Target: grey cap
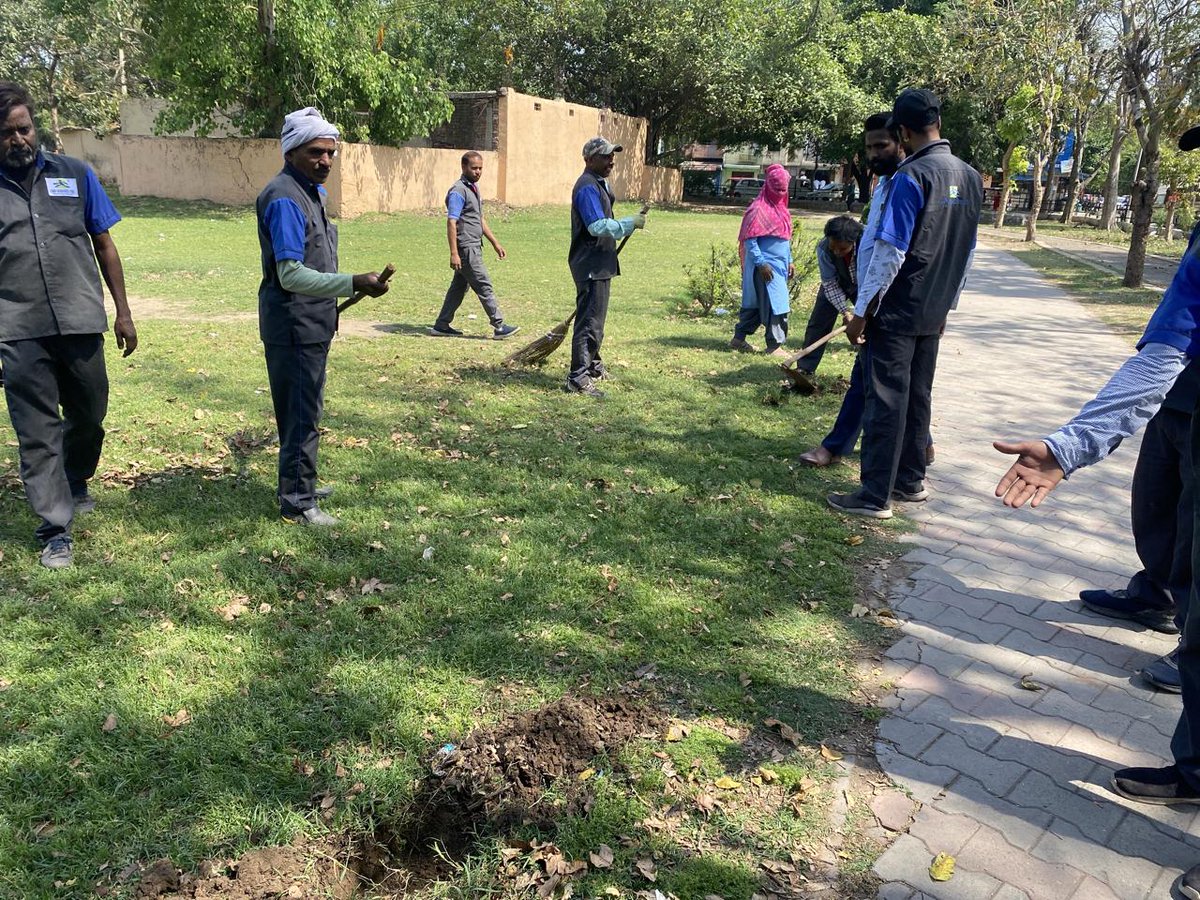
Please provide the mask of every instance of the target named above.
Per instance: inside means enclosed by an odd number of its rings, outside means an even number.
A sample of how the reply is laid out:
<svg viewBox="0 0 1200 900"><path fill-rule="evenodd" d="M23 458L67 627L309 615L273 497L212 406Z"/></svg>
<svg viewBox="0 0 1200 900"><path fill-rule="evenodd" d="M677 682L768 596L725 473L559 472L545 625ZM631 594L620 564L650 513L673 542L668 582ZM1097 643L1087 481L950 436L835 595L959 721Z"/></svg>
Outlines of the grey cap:
<svg viewBox="0 0 1200 900"><path fill-rule="evenodd" d="M603 137L597 136L587 141L583 148L583 159L589 159L596 156L610 155L615 153L622 152L623 146L615 144Z"/></svg>

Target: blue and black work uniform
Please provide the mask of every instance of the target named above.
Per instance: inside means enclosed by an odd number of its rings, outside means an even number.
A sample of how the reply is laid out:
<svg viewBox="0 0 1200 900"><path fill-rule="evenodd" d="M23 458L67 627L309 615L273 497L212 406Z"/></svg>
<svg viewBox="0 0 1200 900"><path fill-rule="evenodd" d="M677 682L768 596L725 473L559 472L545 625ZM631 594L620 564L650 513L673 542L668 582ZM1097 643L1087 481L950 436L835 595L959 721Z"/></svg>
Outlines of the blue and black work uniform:
<svg viewBox="0 0 1200 900"><path fill-rule="evenodd" d="M42 543L69 534L74 514L74 497L87 495L87 481L94 475L102 448L109 390L103 347L107 324L102 287L92 238L110 230L121 219L92 169L85 163L67 156L39 151L24 182L13 172L0 167L0 361L4 369L6 399L19 447L22 479L29 504L41 521L35 534Z"/></svg>
<svg viewBox="0 0 1200 900"><path fill-rule="evenodd" d="M503 319L489 274L485 265L482 251L483 229L482 203L477 185L463 177L449 189L446 197L447 219L456 221L458 251L462 266L453 277L434 327L441 330L448 329L469 288L475 292L493 328L498 330L503 324Z"/></svg>
<svg viewBox="0 0 1200 900"><path fill-rule="evenodd" d="M325 297L290 291L280 281L280 262L295 261L311 272L334 275L338 267L338 233L327 213L325 188L308 178L288 163L257 198L256 208L263 276L259 291L259 330L264 346L271 393L280 439L278 494L282 515L292 518L316 506L317 453L329 346L338 325L336 294L346 295L352 292L352 276L339 276L337 285Z"/></svg>
<svg viewBox="0 0 1200 900"><path fill-rule="evenodd" d="M609 302L611 279L620 274L616 241L633 232L632 220L614 220L612 214L613 194L605 180L585 170L573 187L571 211L571 239L568 260L577 295L568 389L585 391L593 381L605 378L606 371L600 354Z"/></svg>
<svg viewBox="0 0 1200 900"><path fill-rule="evenodd" d="M947 140L936 140L904 159L888 187L867 277L859 282L855 313L871 315L865 331L866 398L861 463L861 499L879 508L889 508L893 491L914 492L921 490L927 464L932 392L939 342L949 312L957 303L975 246L983 184L977 171L952 154Z"/></svg>

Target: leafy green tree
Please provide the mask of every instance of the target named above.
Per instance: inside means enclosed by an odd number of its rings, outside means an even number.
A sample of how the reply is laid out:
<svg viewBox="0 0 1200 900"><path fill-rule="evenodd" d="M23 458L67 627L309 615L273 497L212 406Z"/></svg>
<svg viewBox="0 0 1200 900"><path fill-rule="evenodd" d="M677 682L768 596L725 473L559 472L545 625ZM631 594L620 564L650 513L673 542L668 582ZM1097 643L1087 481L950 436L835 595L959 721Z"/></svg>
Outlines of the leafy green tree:
<svg viewBox="0 0 1200 900"><path fill-rule="evenodd" d="M142 92L140 37L135 0L13 0L0 6L0 71L7 78L23 83L33 96L40 113L43 134L57 147L61 147L60 132L63 127L86 127L102 132L114 129L119 119L119 102L124 95Z"/></svg>
<svg viewBox="0 0 1200 900"><path fill-rule="evenodd" d="M1163 238L1168 242L1173 241L1176 218L1182 213L1189 222L1194 220L1197 201L1200 197L1200 153L1179 151L1176 145L1169 143L1163 146L1160 163L1160 177L1167 187L1164 207Z"/></svg>
<svg viewBox="0 0 1200 900"><path fill-rule="evenodd" d="M278 136L286 112L310 104L338 123L347 138L395 144L428 131L448 118L451 110L440 79L419 60L402 59L388 52L387 30L409 27L404 19L373 0L259 0L255 3L216 4L202 0L156 0L147 4L145 15L151 73L158 79L169 105L156 125L166 131L194 128L202 135L213 129L218 111L245 135Z"/></svg>
<svg viewBox="0 0 1200 900"><path fill-rule="evenodd" d="M1039 120L1036 89L1031 84L1023 84L1006 102L1004 115L996 125L996 132L1004 143L1005 147L1001 163L1001 193L994 226L998 229L1002 227L1013 184L1013 176L1019 172L1023 173L1028 165L1028 157L1025 151L1025 145L1033 135Z"/></svg>

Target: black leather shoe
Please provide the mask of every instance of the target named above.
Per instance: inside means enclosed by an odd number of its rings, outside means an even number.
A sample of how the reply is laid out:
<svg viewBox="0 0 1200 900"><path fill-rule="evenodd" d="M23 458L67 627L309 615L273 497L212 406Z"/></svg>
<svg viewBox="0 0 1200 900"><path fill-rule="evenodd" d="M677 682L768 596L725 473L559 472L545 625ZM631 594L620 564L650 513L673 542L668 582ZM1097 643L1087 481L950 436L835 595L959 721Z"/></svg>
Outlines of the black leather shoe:
<svg viewBox="0 0 1200 900"><path fill-rule="evenodd" d="M1181 895L1189 900L1200 900L1200 864L1194 866L1181 875L1175 884L1175 888Z"/></svg>
<svg viewBox="0 0 1200 900"><path fill-rule="evenodd" d="M1157 689L1165 692L1177 694L1181 694L1181 680L1179 671L1178 658L1179 650L1177 649L1146 666L1140 672L1141 677Z"/></svg>
<svg viewBox="0 0 1200 900"><path fill-rule="evenodd" d="M1179 630L1174 620L1174 609L1149 606L1139 599L1130 596L1125 589L1119 590L1082 590L1079 595L1082 604L1088 609L1107 617L1135 621L1152 630L1167 634L1178 634Z"/></svg>
<svg viewBox="0 0 1200 900"><path fill-rule="evenodd" d="M1191 804L1200 803L1200 793L1184 780L1175 765L1159 768L1134 767L1117 770L1114 774L1111 783L1113 791L1124 798L1144 803L1158 805Z"/></svg>

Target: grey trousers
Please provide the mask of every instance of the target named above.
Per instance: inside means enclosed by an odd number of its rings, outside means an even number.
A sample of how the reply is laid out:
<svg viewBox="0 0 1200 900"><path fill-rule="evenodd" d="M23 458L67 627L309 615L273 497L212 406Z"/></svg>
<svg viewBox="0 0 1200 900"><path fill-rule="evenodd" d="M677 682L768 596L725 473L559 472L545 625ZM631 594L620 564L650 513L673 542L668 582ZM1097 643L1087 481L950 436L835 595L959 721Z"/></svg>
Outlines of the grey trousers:
<svg viewBox="0 0 1200 900"><path fill-rule="evenodd" d="M73 494L84 494L98 464L104 437L103 423L107 410L109 387L103 350L104 334L66 335L0 342L0 357L5 377L5 395L13 428L18 439L21 476L29 505L41 521L34 534L43 543L59 535L69 535L74 513Z"/></svg>
<svg viewBox="0 0 1200 900"><path fill-rule="evenodd" d="M494 329L503 324L503 319L488 272L484 263L482 245L471 247L458 247L462 267L455 272L447 292L440 312L435 323L435 327L446 327L450 326L456 313L461 305L469 288L475 292Z"/></svg>
<svg viewBox="0 0 1200 900"><path fill-rule="evenodd" d="M281 514L294 515L316 505L315 491L317 474L318 428L323 412L323 399L329 343L296 345L264 345L270 387L280 440L278 475L278 496Z"/></svg>

